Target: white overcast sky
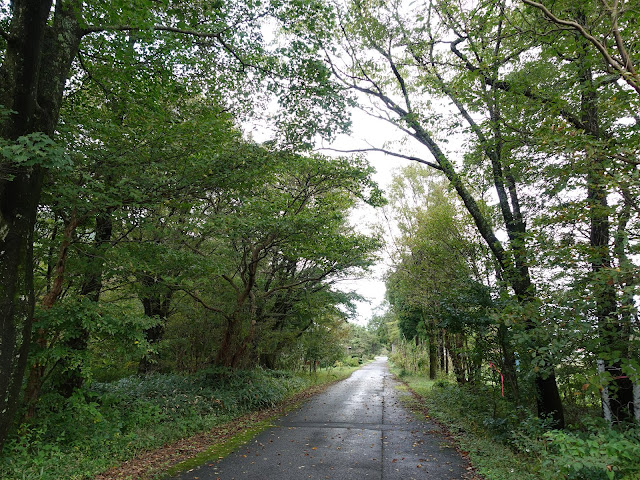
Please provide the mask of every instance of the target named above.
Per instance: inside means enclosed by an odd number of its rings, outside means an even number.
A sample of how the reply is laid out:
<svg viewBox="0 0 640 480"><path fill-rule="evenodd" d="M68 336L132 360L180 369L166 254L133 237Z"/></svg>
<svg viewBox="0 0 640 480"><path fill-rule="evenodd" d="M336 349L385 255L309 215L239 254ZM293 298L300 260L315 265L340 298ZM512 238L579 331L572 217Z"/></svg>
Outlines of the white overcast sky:
<svg viewBox="0 0 640 480"><path fill-rule="evenodd" d="M328 147L340 150L349 150L375 147L383 148L387 142L393 142L401 138L397 130L391 125L381 120L376 120L359 110L354 110L352 118L353 122L352 133L348 135L341 135ZM383 258L381 263L374 267L370 274L362 278L340 282L339 287L345 290L353 290L366 299L362 302L357 302L357 314L356 323L365 325L377 309L381 308L385 295L385 286L382 278L388 266ZM382 189L386 191L390 185L394 172L410 163L410 161L390 156L377 152L362 153L376 170L374 179ZM353 211L351 218L352 224L360 231L367 232L370 225L378 221L376 211L371 207L364 205ZM322 153L339 155L339 153L328 151Z"/></svg>

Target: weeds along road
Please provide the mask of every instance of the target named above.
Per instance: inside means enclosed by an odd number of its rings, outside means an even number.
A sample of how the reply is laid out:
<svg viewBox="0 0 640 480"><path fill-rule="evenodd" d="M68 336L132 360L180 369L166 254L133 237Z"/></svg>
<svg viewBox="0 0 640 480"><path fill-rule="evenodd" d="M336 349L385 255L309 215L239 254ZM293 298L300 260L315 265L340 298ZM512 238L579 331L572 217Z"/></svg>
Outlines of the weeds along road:
<svg viewBox="0 0 640 480"><path fill-rule="evenodd" d="M396 388L398 384L389 373L385 359L377 359L354 373L351 377L333 386L308 402L301 408L288 414L276 422L274 427L265 431L230 455L216 463L209 463L173 478L183 480L294 480L311 479L352 480L391 480L430 479L436 480L463 479L466 471L466 462L451 445L447 439L441 436L437 425L419 420L400 403L402 393Z"/></svg>

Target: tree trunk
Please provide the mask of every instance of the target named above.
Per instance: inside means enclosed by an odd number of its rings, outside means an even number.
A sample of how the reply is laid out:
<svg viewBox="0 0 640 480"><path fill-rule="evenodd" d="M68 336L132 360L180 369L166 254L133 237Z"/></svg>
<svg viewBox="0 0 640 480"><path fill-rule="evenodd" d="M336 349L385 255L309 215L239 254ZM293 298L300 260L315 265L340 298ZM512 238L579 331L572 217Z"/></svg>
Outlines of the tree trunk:
<svg viewBox="0 0 640 480"><path fill-rule="evenodd" d="M232 319L228 319L226 328L220 346L219 346L215 361L215 365L219 366L230 367L232 366L236 347L237 335L237 331L240 327L236 324L240 321L234 316Z"/></svg>
<svg viewBox="0 0 640 480"><path fill-rule="evenodd" d="M93 245L87 255L87 267L79 294L93 302L98 302L102 288L102 282L104 263L104 253L111 239L113 227L111 215L111 209L96 216L96 231ZM59 387L59 391L64 397L69 398L75 390L83 386L85 378L82 372L83 364L77 365L74 361L74 366L64 365ZM66 348L73 352L72 356L82 356L87 349L91 333L81 325L76 325L72 328L78 333L65 341Z"/></svg>
<svg viewBox="0 0 640 480"><path fill-rule="evenodd" d="M622 210L618 216L618 225L616 231L614 246L614 253L617 259L622 275L617 287L623 292L619 301L621 309L620 317L626 339L631 339L634 333L633 324L633 317L632 313L635 309L634 293L637 282L634 273L635 269L627 254L628 239L627 226L631 216L631 210L630 195L626 192L624 203ZM631 412L635 418L636 423L640 423L640 381L631 386L633 401L630 407ZM629 341L625 352L628 358L637 358L637 348L635 348L633 342Z"/></svg>
<svg viewBox="0 0 640 480"><path fill-rule="evenodd" d="M5 116L0 127L2 138L11 141L34 132L42 132L51 136L57 124L62 95L72 61L77 51L81 35L78 25L80 2L57 2L53 25L48 24L52 0L13 0L10 7L12 16L8 30L9 36L1 70L0 104L15 113ZM43 172L39 166L28 167L12 164L10 158L0 172L0 327L2 337L0 343L0 449L4 443L15 418L20 390L26 365L33 320L34 297L33 286L33 230L42 186Z"/></svg>
<svg viewBox="0 0 640 480"><path fill-rule="evenodd" d="M507 386L507 392L509 392L509 397L517 403L519 403L519 389L517 379L517 374L516 357L509 341L509 333L507 327L501 323L498 327L498 342L502 355L502 371L505 383Z"/></svg>
<svg viewBox="0 0 640 480"><path fill-rule="evenodd" d="M608 189L603 183L605 179L605 159L600 155L595 155L590 162L587 178L587 199L589 207L590 229L590 261L592 272L592 285L596 306L596 316L600 333L600 351L604 361L604 369L611 377L610 387L603 390L603 411L608 409L614 423L634 420L633 409L634 403L632 382L623 372L621 359L612 360L621 353L628 351L628 338L617 311L617 298L616 285L612 278L607 277L612 267L610 245L610 230L609 207L607 199ZM586 57L587 47L583 38L579 37L582 42L583 52L578 59L579 81L581 88L581 120L588 134L599 141L603 137L598 116L597 91L593 83L593 73Z"/></svg>
<svg viewBox="0 0 640 480"><path fill-rule="evenodd" d="M429 342L428 348L429 358L429 377L432 381L436 378L437 374L437 370L438 362L437 357L438 353L437 336L435 331L429 334L428 342Z"/></svg>
<svg viewBox="0 0 640 480"><path fill-rule="evenodd" d="M452 339L457 340L458 334L448 332L444 334L445 344L447 349L451 354L452 363L455 377L458 384L462 385L466 383L465 369L464 368L462 358L462 353L459 349L456 340L456 345L453 344Z"/></svg>
<svg viewBox="0 0 640 480"><path fill-rule="evenodd" d="M158 277L151 275L143 275L141 281L146 288L145 294L142 296L141 301L143 305L145 316L158 319L158 323L152 327L145 330L144 335L150 346L155 347L163 338L166 322L170 312L171 300L173 293ZM157 355L154 353L149 353L140 360L138 367L138 374L147 374L157 368Z"/></svg>
<svg viewBox="0 0 640 480"><path fill-rule="evenodd" d="M62 293L68 257L68 252L72 242L79 220L74 209L70 217L65 226L63 238L60 247L59 254L54 271L54 275L51 287L42 300L42 309L51 309L59 299ZM31 368L26 388L24 401L28 408L26 418L32 418L35 414L35 407L41 391L43 380L47 365L36 362ZM44 351L49 345L49 338L50 334L44 328L40 328L36 333L36 344Z"/></svg>
<svg viewBox="0 0 640 480"><path fill-rule="evenodd" d="M512 288L520 304L527 304L534 300L535 294L527 264L525 237L526 226L520 212L515 184L502 169L500 157L497 153L501 143L498 137L494 143L484 136L471 117L467 116L469 123L483 145L488 156L491 160L494 181L510 242L510 251L506 251L496 236L490 223L448 158L418 121L411 117L407 118L407 123L416 131L412 136L427 147L458 194L472 218L480 234L487 244ZM564 428L564 414L553 367L549 367L548 374L536 373L534 378L537 406L539 416L551 418L554 428ZM494 125L499 124L499 116L491 109L491 115ZM529 319L526 329L532 330L537 326ZM467 111L460 105L461 112L465 115ZM455 104L459 104L455 97L451 97ZM509 191L505 190L505 177L507 181L506 186Z"/></svg>

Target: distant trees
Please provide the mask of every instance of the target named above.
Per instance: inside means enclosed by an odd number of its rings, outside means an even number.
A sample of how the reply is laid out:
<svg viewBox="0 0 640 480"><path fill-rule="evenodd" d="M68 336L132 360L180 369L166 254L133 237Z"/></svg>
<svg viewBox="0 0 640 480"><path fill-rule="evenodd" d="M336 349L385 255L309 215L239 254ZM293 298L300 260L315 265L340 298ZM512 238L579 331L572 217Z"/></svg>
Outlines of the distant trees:
<svg viewBox="0 0 640 480"><path fill-rule="evenodd" d="M449 362L439 361L446 350L453 367L453 372L460 383L478 381L482 357L488 354L483 341L494 323L490 316L495 303L491 296L492 284L486 280L493 277L491 262L486 250L473 235L470 219L462 212L454 197L447 191L445 178L418 167L406 167L395 176L391 196L391 204L400 233L397 243L398 249L393 260L394 266L387 276L387 298L397 318L397 328L406 342L426 342L430 378L436 378L438 366L447 370ZM502 358L494 358L495 363L503 364Z"/></svg>

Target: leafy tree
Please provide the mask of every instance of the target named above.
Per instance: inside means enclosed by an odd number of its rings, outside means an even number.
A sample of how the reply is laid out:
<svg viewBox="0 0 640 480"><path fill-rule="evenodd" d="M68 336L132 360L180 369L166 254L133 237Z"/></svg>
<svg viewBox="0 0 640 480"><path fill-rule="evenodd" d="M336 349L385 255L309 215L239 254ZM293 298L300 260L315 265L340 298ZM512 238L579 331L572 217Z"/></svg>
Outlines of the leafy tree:
<svg viewBox="0 0 640 480"><path fill-rule="evenodd" d="M271 78L272 89L293 92L305 107L288 116L289 124L294 124L293 117L300 119L297 138L313 135L318 128L326 133L330 131L331 118L318 115L318 102L332 108L337 120L345 99L326 82L326 70L318 65L313 43L301 52L293 41L277 52L277 58L266 52L260 31L262 17L270 16L288 29L291 39L298 33L293 30L298 15L322 15L322 7L314 2L303 3L308 8L296 11L286 2L217 2L205 5L181 2L159 3L145 0L124 4L92 2L21 0L2 5L0 42L3 49L2 66L3 83L0 89L0 104L2 108L2 163L0 179L0 233L0 302L3 334L0 349L0 445L4 441L14 417L31 337L34 303L33 280L33 230L46 171L68 166L67 158L51 139L56 132L65 89L78 79L73 69L79 50L94 59L124 67L153 58L163 59L167 71L214 86L221 92L221 85L252 85L246 91L253 91L262 78ZM126 84L124 75L114 83Z"/></svg>
<svg viewBox="0 0 640 480"><path fill-rule="evenodd" d="M231 304L205 301L199 291L193 290L189 294L223 318L223 331L222 342L218 349L216 363L225 366L240 366L252 352L261 322L269 321L272 315L287 314L288 306L277 300L283 295L295 295L298 290L323 292L333 282L355 269L366 268L373 260L373 254L378 244L376 239L349 232L345 213L358 197L374 204L380 202L378 190L368 181L369 170L362 165L353 164L343 159L293 156L281 152L271 153L257 148L253 155L259 160L260 170L255 171L238 204L225 215L221 215L215 220L225 240L223 247L231 269L221 271L217 278L222 281L221 287L235 299Z"/></svg>
<svg viewBox="0 0 640 480"><path fill-rule="evenodd" d="M524 48L509 41L512 37L504 18L505 6L500 2L465 7L441 2L428 2L424 7L424 15L410 16L397 4L381 5L354 1L342 13L342 30L335 35L341 37L341 50L329 58L335 75L344 85L369 97L373 106L371 114L391 123L429 152L434 160L426 160L418 156L397 152L391 154L421 162L443 173L462 201L491 252L498 267L498 274L508 285L518 302L525 304L536 301L536 290L529 268L530 253L526 243L526 224L521 202L521 185L517 183L518 171L512 161L510 144L502 118L501 91L495 86L507 63ZM457 163L455 153L447 151L446 142L436 125L447 125L446 118L430 108L430 100L424 93L448 100L456 113L451 119L448 134L454 133L464 125L463 133L469 134L476 149L475 157L486 161L488 177L498 201L499 223L495 226L493 215L484 209L476 194L485 192L487 188L476 189L465 171ZM540 416L551 416L559 427L563 424L562 406L553 369L553 359L547 356L546 367L534 375ZM507 234L507 242L500 241L496 233L496 228L503 228ZM529 330L535 330L538 326L532 319L526 323ZM448 54L444 49L445 44L450 47ZM461 85L464 78L468 85Z"/></svg>
<svg viewBox="0 0 640 480"><path fill-rule="evenodd" d="M407 167L395 179L392 199L397 199L395 204L401 235L397 243L401 247L387 280L388 296L392 307L398 310L399 321L398 326L407 339L427 338L429 345L429 372L431 379L436 377L438 349L446 348L452 355L454 371L461 384L477 378L482 352L465 351L470 339L475 335L486 335L489 321L488 310L494 305L488 287L480 282L487 279L486 267L482 262L482 247L475 243L468 227L469 220L458 213L460 208L446 190L444 179L421 168ZM411 207L406 204L404 192L412 192L416 203ZM472 363L469 355L475 356Z"/></svg>
<svg viewBox="0 0 640 480"><path fill-rule="evenodd" d="M540 128L524 127L530 136L526 143L533 146L546 162L537 179L538 185L553 206L551 212L542 214L538 221L538 228L546 230L544 236L554 247L549 248L549 259L541 261L554 269L561 263L565 269L564 281L573 283L571 290L579 303L589 296L588 305L583 311L598 333L595 338L584 339L590 349L603 363L615 393L611 399L604 395L605 411L609 410L613 420L632 419L633 392L632 381L622 367L629 357L632 323L623 311L631 305L623 307L618 298L627 298L624 292L633 288L628 281L623 286L613 274L616 257L622 252L620 240L616 240L617 250L613 248L614 238L619 238L620 226L629 227L629 205L634 202L629 181L620 179L634 177L626 155L633 149L638 128L621 119L631 117L637 98L597 52L590 48L588 39L578 30L550 34L538 33L543 60L556 66L557 78L553 83L540 76L537 81L548 86L544 100L539 97L526 101L534 115L547 119ZM606 18L594 9L594 5L588 2L579 7L571 6L566 10L590 32L607 31ZM522 67L530 72L541 72L541 64L532 58ZM532 91L531 78L526 79L513 75L507 83L525 82L527 91ZM625 47L617 30L618 46ZM578 232L583 228L589 232L587 238ZM543 23L536 31L544 32L546 27ZM630 264L622 260L627 268L634 269ZM589 214L586 218L583 214L585 206ZM585 270L582 261L591 266ZM550 297L549 304L557 301ZM602 37L606 43L607 32Z"/></svg>
<svg viewBox="0 0 640 480"><path fill-rule="evenodd" d="M630 2L622 1L616 1L609 4L605 2L585 2L581 9L570 5L545 5L551 2L539 2L531 0L523 0L523 3L539 10L550 23L574 30L600 54L610 72L614 72L640 95L640 76L637 71L638 52L628 48L636 46L637 38L637 29L635 28L636 14ZM585 22L585 15L588 11L593 21ZM597 35L596 30L603 31L605 35ZM563 11L557 12L558 7Z"/></svg>
<svg viewBox="0 0 640 480"><path fill-rule="evenodd" d="M371 149L420 162L444 173L464 204L497 263L496 278L510 289L518 304L507 307L503 333L514 334L522 328L520 353L527 352L536 360L531 364L541 417L551 415L557 427L563 424L561 404L553 366L561 361L562 342L547 343L555 328L550 321L562 307L554 293L570 283L576 303L586 301L575 321L592 323L598 335L588 337L588 349L605 362L605 376L621 402L613 410L619 419L630 418L631 383L636 367L623 368L632 361L631 355L634 306L628 300L633 287L629 277L622 281L615 268L617 261L634 270L624 252L635 248L620 231L631 228L635 202L637 125L637 98L633 90L633 10L619 2L600 8L599 2L553 4L555 19L572 17L571 22L551 20L567 29L550 29L538 10L500 1L461 3L426 1L418 15L409 14L400 2L380 4L354 1L340 12L343 28L336 34L341 44L327 56L336 78L373 101L364 107L370 114L392 124L414 141L412 150ZM423 159L413 151L426 148L433 160ZM547 243L540 243L537 236L542 229ZM450 111L433 109L436 102Z"/></svg>

